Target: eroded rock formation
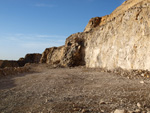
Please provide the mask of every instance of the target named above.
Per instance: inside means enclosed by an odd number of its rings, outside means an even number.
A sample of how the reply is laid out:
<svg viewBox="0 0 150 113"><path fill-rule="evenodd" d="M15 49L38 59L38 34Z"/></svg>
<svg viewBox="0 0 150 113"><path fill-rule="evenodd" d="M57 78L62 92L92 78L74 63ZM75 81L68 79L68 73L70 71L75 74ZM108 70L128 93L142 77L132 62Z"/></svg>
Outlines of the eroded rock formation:
<svg viewBox="0 0 150 113"><path fill-rule="evenodd" d="M0 63L0 68L11 67L19 67L21 65L17 62L19 61L13 61L5 60L1 60Z"/></svg>
<svg viewBox="0 0 150 113"><path fill-rule="evenodd" d="M0 60L0 68L11 67L21 67L25 65L27 63L39 63L42 55L37 53L33 53L35 54L28 54L24 57L26 58L20 58L20 59L16 61L6 60Z"/></svg>
<svg viewBox="0 0 150 113"><path fill-rule="evenodd" d="M64 48L64 46L60 46L62 47L58 47L46 48L42 55L40 62L41 63L57 64L59 64L63 56Z"/></svg>
<svg viewBox="0 0 150 113"><path fill-rule="evenodd" d="M150 57L150 6L150 0L127 0L111 14L103 17L100 17L92 18L89 22L84 31L85 32L74 34L67 38L66 41L64 48L63 46L63 51L56 48L55 51L57 50L57 56L61 56L59 60L61 62L58 64L65 66L72 66L85 65L88 67L98 67L111 69L120 67L124 69L146 69L150 70L150 65L149 61ZM51 51L46 50L43 56L45 55L46 60L43 62L49 63L54 62L52 58L47 56L51 55L53 52L50 50Z"/></svg>
<svg viewBox="0 0 150 113"><path fill-rule="evenodd" d="M72 34L71 36L66 39L64 51L62 59L60 63L62 64L60 65L67 66L74 66L85 65L84 56L85 58L85 42L84 37L85 39L85 33L75 33L77 34Z"/></svg>
<svg viewBox="0 0 150 113"><path fill-rule="evenodd" d="M91 18L84 31L84 32L88 32L94 28L98 26L99 26L100 22L101 24L102 17L94 17L96 18Z"/></svg>
<svg viewBox="0 0 150 113"><path fill-rule="evenodd" d="M31 54L26 54L25 58L22 58L18 61L22 61L21 62L26 64L27 63L39 63L42 55L38 53L35 53Z"/></svg>

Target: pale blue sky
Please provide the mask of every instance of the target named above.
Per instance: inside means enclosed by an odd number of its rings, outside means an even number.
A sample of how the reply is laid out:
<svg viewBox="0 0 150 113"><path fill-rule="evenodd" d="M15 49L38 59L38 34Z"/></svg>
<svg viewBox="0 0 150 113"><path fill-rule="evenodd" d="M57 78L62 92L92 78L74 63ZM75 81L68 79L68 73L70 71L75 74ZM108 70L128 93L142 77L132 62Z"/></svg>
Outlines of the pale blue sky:
<svg viewBox="0 0 150 113"><path fill-rule="evenodd" d="M110 14L113 10L117 8L124 1L122 0L0 0L0 59L17 60L21 57L23 57L28 53L41 53L45 50L43 49L54 46L59 46L64 45L65 39L70 35L77 32L82 32L84 29L90 18L98 16L102 16Z"/></svg>

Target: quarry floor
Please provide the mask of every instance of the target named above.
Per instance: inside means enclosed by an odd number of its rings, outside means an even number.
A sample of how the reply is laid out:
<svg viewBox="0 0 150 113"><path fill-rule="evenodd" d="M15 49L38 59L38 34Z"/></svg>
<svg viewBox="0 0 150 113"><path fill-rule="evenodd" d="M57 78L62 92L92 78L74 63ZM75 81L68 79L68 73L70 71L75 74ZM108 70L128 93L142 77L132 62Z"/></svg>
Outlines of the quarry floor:
<svg viewBox="0 0 150 113"><path fill-rule="evenodd" d="M124 77L110 73L102 72L97 69L90 69L82 67L70 68L50 68L47 64L37 65L33 66L34 72L30 73L26 73L14 76L6 77L0 79L0 112L8 113L12 112L13 113L104 113L110 113L116 109L126 109L131 111L136 110L146 111L150 110L150 80L146 80L141 78L135 78L129 79L128 77Z"/></svg>

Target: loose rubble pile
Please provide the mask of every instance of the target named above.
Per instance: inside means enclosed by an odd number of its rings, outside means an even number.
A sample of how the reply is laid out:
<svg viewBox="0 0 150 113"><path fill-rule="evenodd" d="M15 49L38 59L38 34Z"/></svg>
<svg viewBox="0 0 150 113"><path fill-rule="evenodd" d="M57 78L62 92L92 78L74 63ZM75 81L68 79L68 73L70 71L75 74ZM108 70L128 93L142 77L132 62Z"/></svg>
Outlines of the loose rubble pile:
<svg viewBox="0 0 150 113"><path fill-rule="evenodd" d="M150 71L146 70L136 69L127 70L120 68L118 68L110 70L103 68L94 68L96 69L92 68L95 70L103 72L112 73L116 75L123 76L123 77L127 77L128 79L139 78L150 79Z"/></svg>
<svg viewBox="0 0 150 113"><path fill-rule="evenodd" d="M110 72L117 74L117 75L121 75L122 76L128 77L129 79L132 79L132 78L139 78L140 77L140 78L142 77L142 78L149 79L150 78L150 71L147 70L140 70L140 69L139 70L124 70L122 68L118 68L111 71ZM109 72L109 71L108 72Z"/></svg>
<svg viewBox="0 0 150 113"><path fill-rule="evenodd" d="M133 110L135 111L130 111L123 109L117 109L113 112L111 113L150 113L150 111L143 111L139 109Z"/></svg>

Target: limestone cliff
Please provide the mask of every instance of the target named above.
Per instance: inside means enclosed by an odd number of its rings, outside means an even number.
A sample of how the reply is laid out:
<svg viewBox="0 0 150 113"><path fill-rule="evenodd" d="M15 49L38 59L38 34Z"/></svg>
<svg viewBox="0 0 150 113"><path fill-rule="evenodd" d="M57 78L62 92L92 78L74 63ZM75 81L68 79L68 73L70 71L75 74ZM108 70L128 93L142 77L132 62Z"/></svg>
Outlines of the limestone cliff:
<svg viewBox="0 0 150 113"><path fill-rule="evenodd" d="M89 22L84 31L85 32L74 34L67 38L66 41L63 51L60 56L61 56L59 65L70 66L85 65L88 67L99 67L111 69L119 67L126 69L146 69L150 70L150 65L149 61L150 57L150 6L150 0L127 0L119 7L113 12L109 15L102 17L100 17L92 18ZM50 56L48 59L50 60L51 58ZM48 53L44 54L47 56L46 54L50 54ZM59 53L59 50L56 52ZM53 62L53 60L50 61ZM50 52L51 55L51 50Z"/></svg>
<svg viewBox="0 0 150 113"><path fill-rule="evenodd" d="M87 38L87 44L85 52L85 56L86 66L89 67L105 67L110 69L114 68L119 67L126 69L146 69L150 70L150 65L149 61L150 55L150 7L150 1L148 0L129 0L125 2L119 7L108 17L110 19L105 24L98 27L92 31L92 35L88 35Z"/></svg>

